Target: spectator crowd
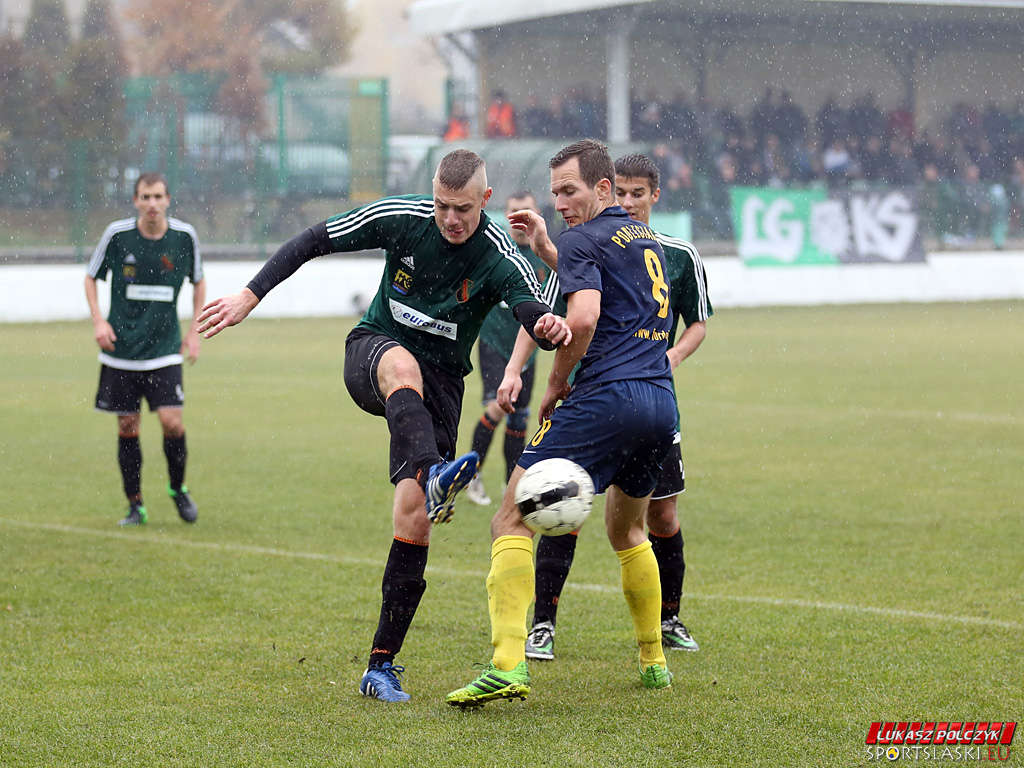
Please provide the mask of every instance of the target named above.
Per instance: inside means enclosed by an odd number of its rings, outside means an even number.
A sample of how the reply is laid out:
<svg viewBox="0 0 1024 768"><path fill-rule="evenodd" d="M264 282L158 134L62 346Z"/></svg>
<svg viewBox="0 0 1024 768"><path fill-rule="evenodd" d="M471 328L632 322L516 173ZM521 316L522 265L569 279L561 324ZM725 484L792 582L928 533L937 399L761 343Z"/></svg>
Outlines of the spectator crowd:
<svg viewBox="0 0 1024 768"><path fill-rule="evenodd" d="M860 95L848 107L832 96L811 115L787 91L768 87L746 115L726 103L716 105L692 100L682 91L669 101L651 95L631 101L632 140L649 143L662 174L662 202L664 209L690 211L696 238L732 237L730 186L739 185L781 189L814 185L833 188L881 186L915 188L924 224L923 234L948 244L990 236L998 249L1011 229L1019 232L1024 204L1024 98L1010 111L993 102L982 105L956 103L937 129L920 129L908 103L884 110L870 93ZM557 140L582 137L606 138L605 101L580 88L563 97L552 96L545 105L531 95L521 105L513 104L503 91L496 91L485 113L483 131L487 138L539 138ZM463 138L469 134L460 112L455 131L450 120L445 136Z"/></svg>

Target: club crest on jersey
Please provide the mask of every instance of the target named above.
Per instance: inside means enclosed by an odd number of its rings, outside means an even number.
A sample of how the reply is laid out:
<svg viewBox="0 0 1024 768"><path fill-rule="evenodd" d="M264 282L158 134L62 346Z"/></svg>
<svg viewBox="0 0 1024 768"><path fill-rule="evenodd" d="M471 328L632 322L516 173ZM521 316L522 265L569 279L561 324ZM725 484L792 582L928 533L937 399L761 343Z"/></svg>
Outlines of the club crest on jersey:
<svg viewBox="0 0 1024 768"><path fill-rule="evenodd" d="M412 286L412 276L400 269L395 274L392 284L392 287L397 291L403 295L407 295Z"/></svg>
<svg viewBox="0 0 1024 768"><path fill-rule="evenodd" d="M131 264L126 263L123 267L123 277L126 282L134 282L136 278L136 274L137 270L135 266Z"/></svg>
<svg viewBox="0 0 1024 768"><path fill-rule="evenodd" d="M462 283L456 293L456 298L459 303L465 303L469 299L473 284L473 281L466 279Z"/></svg>
<svg viewBox="0 0 1024 768"><path fill-rule="evenodd" d="M168 272L174 270L174 264L173 260L170 255L166 254L161 256L161 265L163 270Z"/></svg>

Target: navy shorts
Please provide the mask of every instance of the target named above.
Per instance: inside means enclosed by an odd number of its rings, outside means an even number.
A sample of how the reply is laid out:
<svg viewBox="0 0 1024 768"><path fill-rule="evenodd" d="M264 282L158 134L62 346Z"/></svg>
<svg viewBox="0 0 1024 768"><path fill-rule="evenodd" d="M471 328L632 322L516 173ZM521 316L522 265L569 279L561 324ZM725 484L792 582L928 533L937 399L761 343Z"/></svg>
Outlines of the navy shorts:
<svg viewBox="0 0 1024 768"><path fill-rule="evenodd" d="M662 465L671 450L676 429L677 413L673 393L666 388L645 380L623 380L594 385L572 392L528 443L518 463L525 469L543 459L559 457L569 459L580 465L592 476L596 493L603 493L609 485L616 485L629 496L640 499L653 491L661 474Z"/></svg>
<svg viewBox="0 0 1024 768"><path fill-rule="evenodd" d="M146 371L136 371L113 368L104 364L101 368L98 388L95 400L95 409L122 415L136 414L140 412L142 397L146 398L151 412L165 408L184 408L184 399L182 365L176 364Z"/></svg>

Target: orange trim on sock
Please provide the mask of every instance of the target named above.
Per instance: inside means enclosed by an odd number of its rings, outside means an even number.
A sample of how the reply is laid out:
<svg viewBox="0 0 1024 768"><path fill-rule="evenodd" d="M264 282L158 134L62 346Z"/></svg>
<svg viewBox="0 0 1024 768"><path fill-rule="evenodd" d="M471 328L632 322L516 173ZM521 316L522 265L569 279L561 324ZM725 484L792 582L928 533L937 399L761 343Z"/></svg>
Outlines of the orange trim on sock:
<svg viewBox="0 0 1024 768"><path fill-rule="evenodd" d="M401 385L396 387L387 395L386 400L390 398L396 392L402 389L412 389L422 400L423 394L417 388L411 385Z"/></svg>
<svg viewBox="0 0 1024 768"><path fill-rule="evenodd" d="M485 412L480 419L480 423L484 425L487 429L493 432L497 427L500 422L492 422L487 416Z"/></svg>
<svg viewBox="0 0 1024 768"><path fill-rule="evenodd" d="M415 541L398 536L394 536L395 540L408 544L416 546L421 546L425 547L429 546L429 542L425 542Z"/></svg>
<svg viewBox="0 0 1024 768"><path fill-rule="evenodd" d="M650 535L660 539L665 539L674 537L681 529L681 523L677 522L677 527L672 534L666 535L662 535L658 534L653 531L649 530L648 532Z"/></svg>
<svg viewBox="0 0 1024 768"><path fill-rule="evenodd" d="M526 431L513 430L506 428L506 435L514 437L523 438L526 436Z"/></svg>

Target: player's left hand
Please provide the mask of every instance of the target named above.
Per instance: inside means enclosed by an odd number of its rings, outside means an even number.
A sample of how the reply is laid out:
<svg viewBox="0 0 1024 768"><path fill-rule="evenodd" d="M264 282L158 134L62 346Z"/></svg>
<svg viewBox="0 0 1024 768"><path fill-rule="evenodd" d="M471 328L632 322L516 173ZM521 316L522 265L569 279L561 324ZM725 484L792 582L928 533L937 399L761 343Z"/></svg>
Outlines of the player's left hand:
<svg viewBox="0 0 1024 768"><path fill-rule="evenodd" d="M541 316L537 321L534 327L534 333L537 338L542 338L556 345L568 346L572 339L572 331L564 318L549 312Z"/></svg>

